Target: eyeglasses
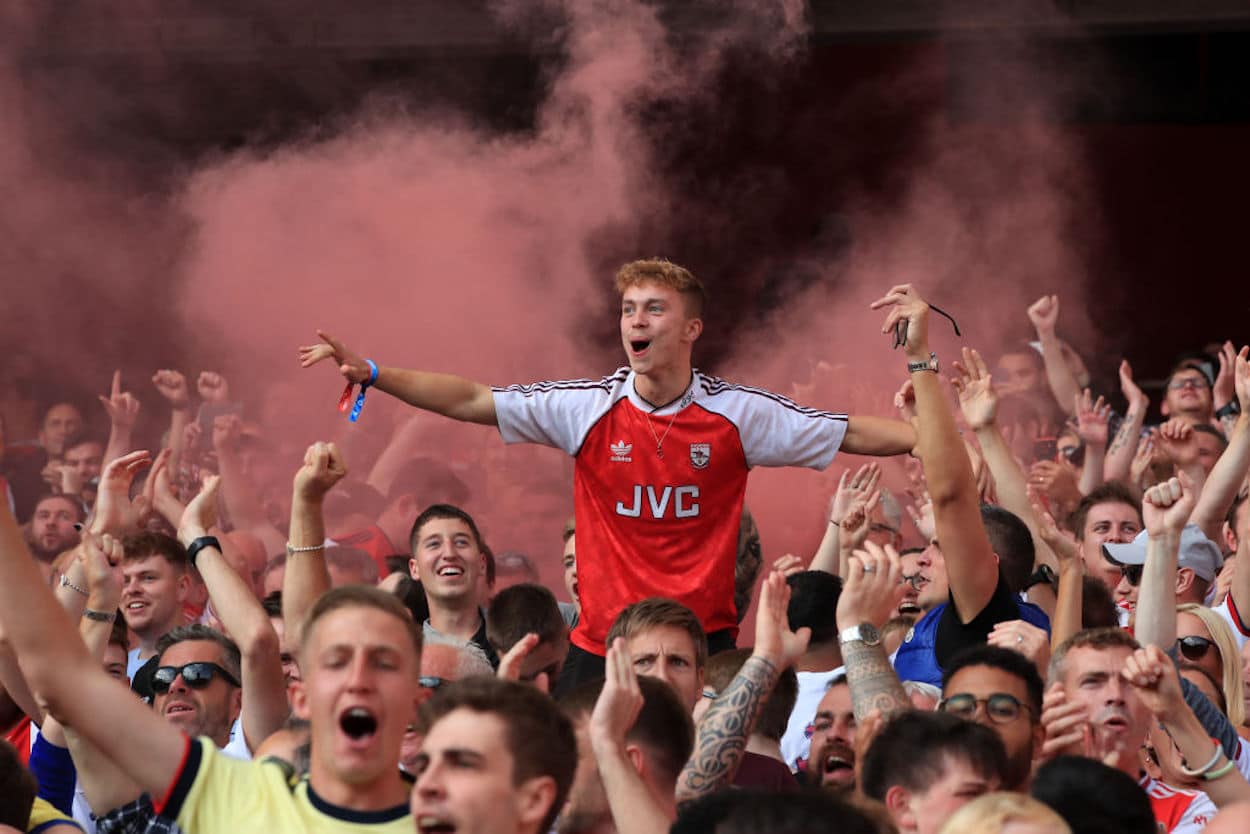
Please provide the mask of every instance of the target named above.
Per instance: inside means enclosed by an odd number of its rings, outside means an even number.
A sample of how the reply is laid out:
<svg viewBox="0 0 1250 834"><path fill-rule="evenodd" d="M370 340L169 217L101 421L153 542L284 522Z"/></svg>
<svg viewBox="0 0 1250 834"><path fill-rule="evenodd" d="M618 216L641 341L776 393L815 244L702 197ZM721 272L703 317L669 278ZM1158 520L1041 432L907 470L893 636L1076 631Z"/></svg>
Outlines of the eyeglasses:
<svg viewBox="0 0 1250 834"><path fill-rule="evenodd" d="M929 579L919 572L913 575L902 575L901 580L911 585L913 589L919 591L922 585L929 583Z"/></svg>
<svg viewBox="0 0 1250 834"><path fill-rule="evenodd" d="M436 690L445 685L453 682L451 680L436 676L425 676L423 675L418 677L418 683L420 687L432 690Z"/></svg>
<svg viewBox="0 0 1250 834"><path fill-rule="evenodd" d="M172 666L164 666L157 668L152 679L152 689L155 694L164 694L168 692L176 679L180 676L188 687L195 690L201 690L209 686L215 676L219 675L232 686L240 687L240 682L227 670L217 664L209 662L191 662L180 667Z"/></svg>
<svg viewBox="0 0 1250 834"><path fill-rule="evenodd" d="M974 720L979 705L984 705L986 714L993 723L1000 724L1010 723L1018 719L1022 711L1031 712L1031 708L1010 694L1004 693L995 693L986 698L979 698L967 693L952 696L941 701L938 706L939 710L967 720Z"/></svg>
<svg viewBox="0 0 1250 834"><path fill-rule="evenodd" d="M1185 659L1192 661L1198 661L1205 657L1213 647L1218 648L1213 640L1195 635L1177 638L1177 642L1180 652Z"/></svg>
<svg viewBox="0 0 1250 834"><path fill-rule="evenodd" d="M1168 390L1182 390L1187 388L1194 389L1204 389L1208 387L1206 380L1198 377L1187 377L1172 380L1168 385Z"/></svg>

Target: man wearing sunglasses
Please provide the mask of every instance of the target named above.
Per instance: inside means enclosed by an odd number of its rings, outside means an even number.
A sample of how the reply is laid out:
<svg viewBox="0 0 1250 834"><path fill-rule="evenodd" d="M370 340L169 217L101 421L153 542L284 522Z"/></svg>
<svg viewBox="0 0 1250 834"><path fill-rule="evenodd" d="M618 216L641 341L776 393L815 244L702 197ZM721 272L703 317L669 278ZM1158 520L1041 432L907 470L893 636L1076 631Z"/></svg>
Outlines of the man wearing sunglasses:
<svg viewBox="0 0 1250 834"><path fill-rule="evenodd" d="M231 742L231 728L241 712L242 694L240 679L241 662L239 649L229 638L206 626L194 624L177 628L165 635L158 645L159 664L150 680L154 695L153 706L156 712L192 738L206 736L227 754L245 760L251 758L242 732Z"/></svg>
<svg viewBox="0 0 1250 834"><path fill-rule="evenodd" d="M1216 544L1206 537L1196 525L1188 524L1181 531L1179 541L1178 569L1175 576L1176 604L1193 603L1201 605L1223 562L1222 556ZM1102 545L1104 561L1121 569L1122 580L1117 590L1117 596L1135 600L1147 558L1149 531L1143 530L1131 542L1122 544L1109 542Z"/></svg>
<svg viewBox="0 0 1250 834"><path fill-rule="evenodd" d="M939 710L983 724L996 732L1003 741L1007 754L1007 768L1002 775L1003 789L1015 791L1027 791L1034 757L1044 741L1044 731L1040 722L1044 685L1033 663L1018 652L992 646L981 646L961 652L944 669L943 696Z"/></svg>

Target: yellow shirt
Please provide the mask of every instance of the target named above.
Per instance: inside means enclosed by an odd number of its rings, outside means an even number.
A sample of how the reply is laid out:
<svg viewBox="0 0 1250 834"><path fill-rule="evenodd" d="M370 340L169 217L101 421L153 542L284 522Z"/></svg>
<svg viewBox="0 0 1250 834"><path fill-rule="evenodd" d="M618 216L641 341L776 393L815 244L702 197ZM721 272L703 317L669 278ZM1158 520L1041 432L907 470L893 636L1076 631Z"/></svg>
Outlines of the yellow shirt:
<svg viewBox="0 0 1250 834"><path fill-rule="evenodd" d="M296 779L277 761L250 762L233 759L222 754L208 738L201 738L189 743L186 759L163 804L157 807L162 816L174 819L183 831L199 834L245 834L253 831L286 834L412 834L415 828L407 804L380 811L360 812L332 805L314 792L306 778Z"/></svg>
<svg viewBox="0 0 1250 834"><path fill-rule="evenodd" d="M69 825L81 831L81 826L71 817L64 814L42 798L36 798L32 807L26 831L30 834L35 834L55 825Z"/></svg>

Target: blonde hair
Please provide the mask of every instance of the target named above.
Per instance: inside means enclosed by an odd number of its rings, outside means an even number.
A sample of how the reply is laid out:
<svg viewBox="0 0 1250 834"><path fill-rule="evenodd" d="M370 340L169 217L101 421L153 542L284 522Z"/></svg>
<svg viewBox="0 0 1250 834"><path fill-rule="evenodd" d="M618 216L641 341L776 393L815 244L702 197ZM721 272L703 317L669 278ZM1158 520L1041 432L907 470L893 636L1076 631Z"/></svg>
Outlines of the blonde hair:
<svg viewBox="0 0 1250 834"><path fill-rule="evenodd" d="M654 283L673 289L685 299L688 318L701 318L706 300L706 290L700 281L687 269L662 258L653 258L631 262L620 267L615 276L615 284L617 291L623 295L626 290L644 283Z"/></svg>
<svg viewBox="0 0 1250 834"><path fill-rule="evenodd" d="M997 792L984 795L965 805L951 816L940 830L940 834L998 834L1010 822L1028 822L1049 826L1054 834L1072 834L1071 829L1061 816L1048 806L1037 800L1023 794L1004 792Z"/></svg>
<svg viewBox="0 0 1250 834"><path fill-rule="evenodd" d="M1222 673L1222 688L1227 707L1227 719L1236 727L1240 727L1246 720L1241 671L1240 652L1230 627L1221 616L1205 606L1192 603L1177 605L1177 613L1189 613L1200 619L1210 635L1220 653Z"/></svg>

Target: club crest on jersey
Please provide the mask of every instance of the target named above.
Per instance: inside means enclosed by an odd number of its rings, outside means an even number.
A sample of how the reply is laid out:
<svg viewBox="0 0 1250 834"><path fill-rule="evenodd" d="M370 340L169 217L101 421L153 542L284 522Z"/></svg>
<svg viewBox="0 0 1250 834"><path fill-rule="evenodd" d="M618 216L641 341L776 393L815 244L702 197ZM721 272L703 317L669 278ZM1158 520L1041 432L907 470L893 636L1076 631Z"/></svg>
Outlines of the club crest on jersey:
<svg viewBox="0 0 1250 834"><path fill-rule="evenodd" d="M711 447L709 443L694 443L690 445L690 458L692 466L697 469L703 469L707 467L710 461Z"/></svg>
<svg viewBox="0 0 1250 834"><path fill-rule="evenodd" d="M611 455L610 460L613 462L632 462L631 456L633 445L622 440L618 440L617 442L609 444Z"/></svg>

